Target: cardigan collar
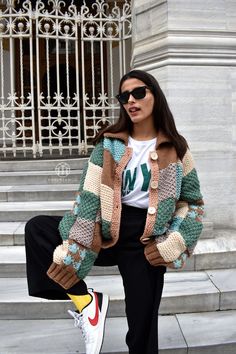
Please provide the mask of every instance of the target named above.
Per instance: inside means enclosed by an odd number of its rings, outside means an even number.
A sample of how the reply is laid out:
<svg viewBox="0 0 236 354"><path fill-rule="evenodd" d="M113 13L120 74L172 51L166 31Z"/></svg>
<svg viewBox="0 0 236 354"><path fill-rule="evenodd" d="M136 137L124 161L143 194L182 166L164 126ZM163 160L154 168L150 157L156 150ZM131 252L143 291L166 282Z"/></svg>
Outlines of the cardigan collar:
<svg viewBox="0 0 236 354"><path fill-rule="evenodd" d="M125 145L128 145L128 141L129 135L128 131L121 131L123 132L114 133L106 132L104 133L104 137L119 139L123 141L124 141ZM171 141L162 131L158 131L157 134L157 142L156 149L158 149L159 148L161 144L166 143L171 143Z"/></svg>

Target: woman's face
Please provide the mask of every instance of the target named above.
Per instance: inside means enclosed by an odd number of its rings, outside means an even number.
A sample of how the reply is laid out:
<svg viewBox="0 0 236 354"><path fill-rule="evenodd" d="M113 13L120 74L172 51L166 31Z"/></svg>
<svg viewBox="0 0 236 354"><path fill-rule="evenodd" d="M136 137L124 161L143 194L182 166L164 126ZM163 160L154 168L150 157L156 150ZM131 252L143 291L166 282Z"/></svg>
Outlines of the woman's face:
<svg viewBox="0 0 236 354"><path fill-rule="evenodd" d="M125 105L124 103L123 106L130 118L133 123L134 124L145 123L149 123L147 122L153 123L153 115L154 97L151 91L147 88L145 88L146 94L144 98L138 99L134 97L130 93L128 101ZM146 86L144 82L138 79L134 78L130 78L123 82L121 89L121 93L126 92L126 91L130 92L136 88Z"/></svg>

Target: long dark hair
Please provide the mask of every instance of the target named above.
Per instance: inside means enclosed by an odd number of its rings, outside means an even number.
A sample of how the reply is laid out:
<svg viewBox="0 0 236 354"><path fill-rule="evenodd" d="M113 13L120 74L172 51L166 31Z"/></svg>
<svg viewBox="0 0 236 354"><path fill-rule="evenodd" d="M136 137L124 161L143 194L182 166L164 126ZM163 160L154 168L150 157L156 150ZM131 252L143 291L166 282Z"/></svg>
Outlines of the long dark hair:
<svg viewBox="0 0 236 354"><path fill-rule="evenodd" d="M173 116L171 112L164 94L159 85L156 79L150 74L144 71L140 70L132 70L123 76L120 81L119 88L119 95L121 92L121 88L123 83L128 79L133 78L141 80L147 86L148 86L153 94L154 98L153 114L154 120L154 126L157 132L162 131L170 140L174 146L178 155L180 159L182 159L188 147L187 143L184 137L179 134L176 128L175 122ZM132 132L133 124L122 104L120 106L120 114L117 122L114 124L107 127L101 131L99 133L95 139L95 143L99 141L105 132L117 133L123 131L127 131L131 134Z"/></svg>

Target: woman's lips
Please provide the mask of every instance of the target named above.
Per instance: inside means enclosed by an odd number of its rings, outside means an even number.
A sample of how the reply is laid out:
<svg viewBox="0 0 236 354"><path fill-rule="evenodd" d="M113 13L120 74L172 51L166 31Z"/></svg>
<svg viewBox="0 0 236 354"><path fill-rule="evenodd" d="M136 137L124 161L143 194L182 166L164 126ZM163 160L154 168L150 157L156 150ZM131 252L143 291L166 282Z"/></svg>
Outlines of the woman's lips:
<svg viewBox="0 0 236 354"><path fill-rule="evenodd" d="M138 107L132 107L128 109L130 115L134 115L138 114L138 113L140 110L140 108Z"/></svg>

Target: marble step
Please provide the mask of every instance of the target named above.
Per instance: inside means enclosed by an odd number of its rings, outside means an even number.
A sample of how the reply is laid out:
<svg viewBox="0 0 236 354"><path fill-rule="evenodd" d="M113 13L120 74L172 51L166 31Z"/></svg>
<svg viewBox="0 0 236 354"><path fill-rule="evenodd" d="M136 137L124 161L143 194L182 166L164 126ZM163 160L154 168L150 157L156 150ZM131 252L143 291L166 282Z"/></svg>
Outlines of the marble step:
<svg viewBox="0 0 236 354"><path fill-rule="evenodd" d="M205 218L203 221L203 229L201 234L201 238L204 239L211 239L215 237L214 230L213 231L214 226L213 222L209 221L208 222Z"/></svg>
<svg viewBox="0 0 236 354"><path fill-rule="evenodd" d="M24 245L24 229L26 222L24 221L20 222L14 222L8 221L10 222L6 222L2 221L4 222L0 222L0 246L20 245ZM213 228L213 223L211 222L204 221L203 224L203 231L201 235L201 240L204 239L208 239L215 238L216 234L216 233Z"/></svg>
<svg viewBox="0 0 236 354"><path fill-rule="evenodd" d="M195 249L194 254L188 261L184 270L190 271L197 270L231 268L236 268L236 234L229 230L218 230L214 232L216 238L212 239L200 239ZM11 223L0 223L0 228L1 232L0 239L1 243L0 250L0 277L25 277L25 259L24 238L24 230L25 222L13 222ZM111 269L107 267L96 267L93 274L117 274L116 267L111 267Z"/></svg>
<svg viewBox="0 0 236 354"><path fill-rule="evenodd" d="M213 270L193 272L167 272L165 275L165 282L160 309L160 314L169 314L199 312L208 312L222 310L236 309L236 269L231 269ZM68 309L72 306L71 301L47 300L28 296L26 278L0 278L0 319L21 319L66 318ZM124 306L124 294L122 282L120 275L107 275L103 276L87 276L86 281L88 287L96 289L98 291L109 294L111 300L108 313L108 317L121 317L125 315Z"/></svg>
<svg viewBox="0 0 236 354"><path fill-rule="evenodd" d="M12 171L0 172L0 186L7 186L12 185L10 186L29 185L40 185L44 184L45 185L56 184L60 185L69 184L78 184L82 173L82 169L74 170L70 170L68 174L65 172L59 174L54 170L49 169L44 171L45 170L19 171Z"/></svg>
<svg viewBox="0 0 236 354"><path fill-rule="evenodd" d="M198 313L178 314L174 316L159 316L158 320L159 324L159 354L170 354L232 354L236 354L236 331L235 327L236 319L236 311L233 310L229 311L225 311ZM76 353L85 354L84 342L79 329L73 327L73 320L68 318L52 320L48 319L36 320L0 320L1 344L1 354L37 354L41 353L54 354L72 354ZM128 354L128 350L125 342L125 337L127 330L127 322L125 317L107 318L105 326L105 331L104 340L101 353L108 354Z"/></svg>
<svg viewBox="0 0 236 354"><path fill-rule="evenodd" d="M25 247L23 246L0 246L0 278L22 278L26 277L26 268ZM119 273L117 266L105 267L98 267L94 266L89 275L114 275Z"/></svg>
<svg viewBox="0 0 236 354"><path fill-rule="evenodd" d="M71 209L73 205L73 201L34 201L30 202L0 202L0 222L15 221L26 221L33 217L33 216L45 214L43 215L63 215L66 211Z"/></svg>
<svg viewBox="0 0 236 354"><path fill-rule="evenodd" d="M22 202L41 201L72 200L72 202L75 198L75 193L78 189L78 184L49 184L47 185L29 185L7 186L0 186L0 202Z"/></svg>
<svg viewBox="0 0 236 354"><path fill-rule="evenodd" d="M25 222L22 222L10 221L8 222L0 222L0 246L23 245L24 245L24 234Z"/></svg>
<svg viewBox="0 0 236 354"><path fill-rule="evenodd" d="M58 165L61 164L65 164L69 166L70 170L72 170L83 169L85 161L86 162L88 158L89 157L85 157L81 158L75 158L61 159L63 158L55 159L43 159L21 160L16 160L0 161L0 171L5 172L12 172L27 171L31 173L33 171L50 171L55 170Z"/></svg>

